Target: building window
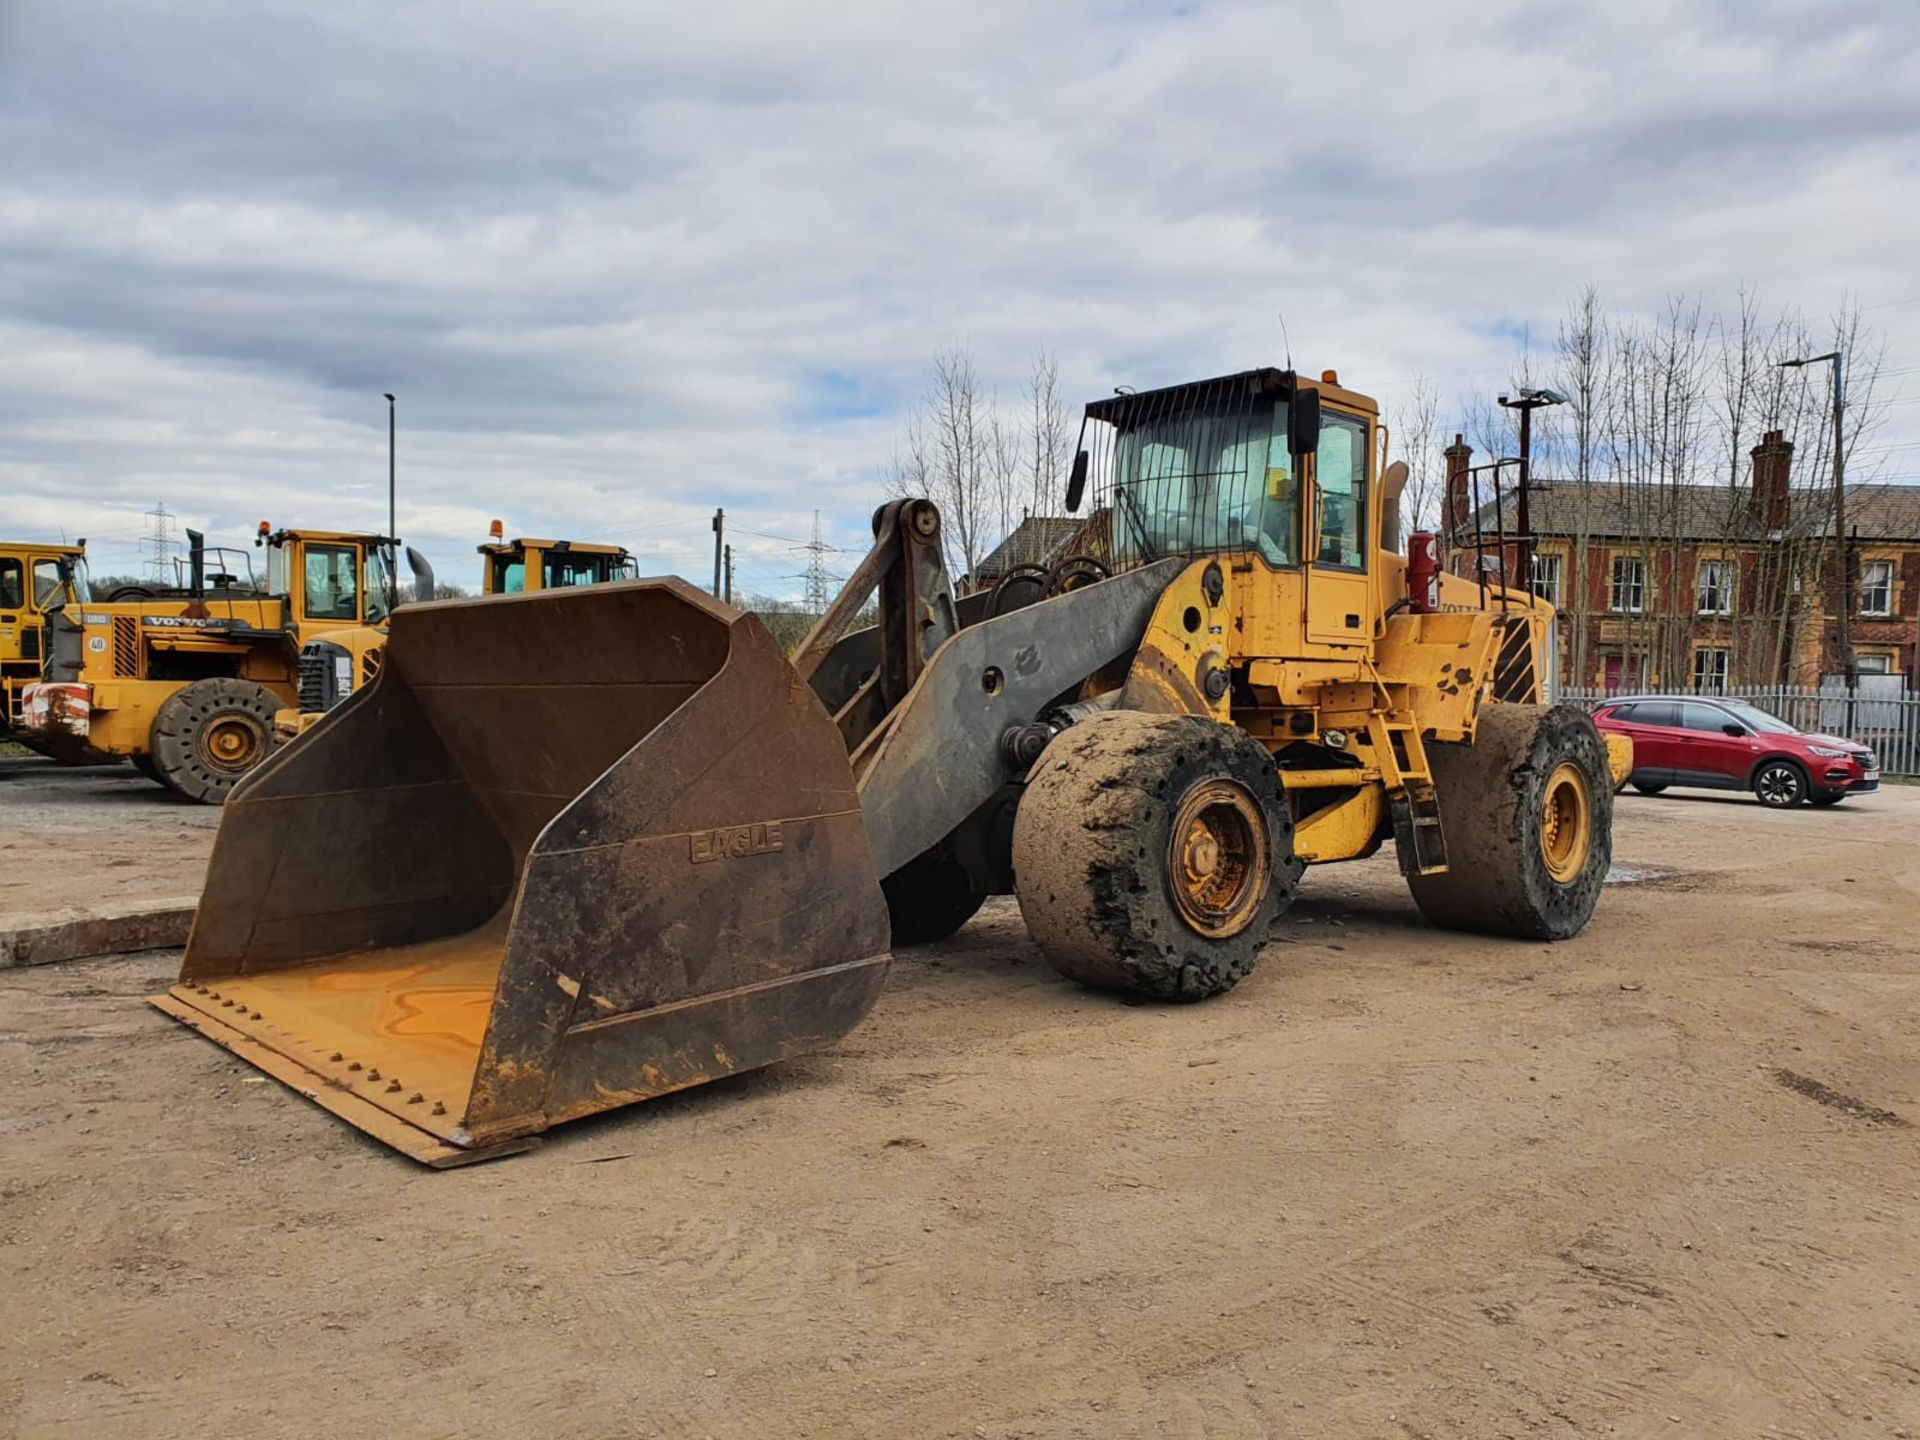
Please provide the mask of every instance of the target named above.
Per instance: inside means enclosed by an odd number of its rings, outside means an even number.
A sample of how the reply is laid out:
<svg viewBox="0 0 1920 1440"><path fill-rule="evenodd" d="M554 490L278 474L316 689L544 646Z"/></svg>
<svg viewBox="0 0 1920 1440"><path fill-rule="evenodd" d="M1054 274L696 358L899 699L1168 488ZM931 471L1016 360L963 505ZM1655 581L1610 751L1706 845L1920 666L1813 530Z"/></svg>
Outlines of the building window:
<svg viewBox="0 0 1920 1440"><path fill-rule="evenodd" d="M1885 675L1893 673L1892 658L1888 653L1855 653L1856 673L1863 675Z"/></svg>
<svg viewBox="0 0 1920 1440"><path fill-rule="evenodd" d="M1702 648L1695 649L1693 657L1693 689L1698 694L1725 694L1727 687L1729 659L1729 651L1724 648Z"/></svg>
<svg viewBox="0 0 1920 1440"><path fill-rule="evenodd" d="M1561 604L1561 557L1557 555L1544 555L1536 554L1531 557L1531 585L1534 594L1557 607Z"/></svg>
<svg viewBox="0 0 1920 1440"><path fill-rule="evenodd" d="M1644 559L1617 556L1612 562L1610 608L1613 612L1642 613L1644 606L1646 569Z"/></svg>
<svg viewBox="0 0 1920 1440"><path fill-rule="evenodd" d="M1731 614L1732 608L1733 567L1731 562L1723 560L1705 560L1700 562L1698 569L1697 610L1699 614L1723 616Z"/></svg>
<svg viewBox="0 0 1920 1440"><path fill-rule="evenodd" d="M1864 566L1862 576L1860 612L1864 615L1887 616L1892 612L1893 563L1889 561L1871 561Z"/></svg>

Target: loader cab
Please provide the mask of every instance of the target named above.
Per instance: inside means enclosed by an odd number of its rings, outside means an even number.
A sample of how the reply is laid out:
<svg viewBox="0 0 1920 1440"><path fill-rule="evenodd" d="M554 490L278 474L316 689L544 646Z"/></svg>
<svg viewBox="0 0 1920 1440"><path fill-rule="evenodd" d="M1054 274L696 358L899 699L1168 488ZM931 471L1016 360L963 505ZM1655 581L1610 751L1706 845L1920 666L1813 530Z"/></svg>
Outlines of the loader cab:
<svg viewBox="0 0 1920 1440"><path fill-rule="evenodd" d="M1231 554L1294 578L1284 587L1302 641L1352 647L1370 642L1377 607L1374 557L1380 540L1373 476L1377 462L1375 402L1340 387L1330 370L1314 385L1286 371L1265 369L1147 392L1123 393L1088 405L1082 431L1084 470L1106 511L1113 558L1124 568L1172 556Z"/></svg>
<svg viewBox="0 0 1920 1440"><path fill-rule="evenodd" d="M491 540L477 548L483 558L482 595L511 594L598 584L634 578L636 571L631 553L616 545L521 537L509 541L504 539L502 522L494 521Z"/></svg>
<svg viewBox="0 0 1920 1440"><path fill-rule="evenodd" d="M287 602L287 625L304 640L316 634L347 627L384 625L398 599L393 563L396 541L388 537L352 532L273 530L263 521L256 542L266 550L267 592Z"/></svg>

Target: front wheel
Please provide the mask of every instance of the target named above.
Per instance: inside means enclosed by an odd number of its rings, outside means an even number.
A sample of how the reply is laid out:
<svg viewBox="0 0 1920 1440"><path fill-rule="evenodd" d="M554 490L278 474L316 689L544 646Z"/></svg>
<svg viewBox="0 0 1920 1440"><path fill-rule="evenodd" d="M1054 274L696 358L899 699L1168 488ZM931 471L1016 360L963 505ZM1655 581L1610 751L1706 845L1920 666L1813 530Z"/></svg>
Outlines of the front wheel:
<svg viewBox="0 0 1920 1440"><path fill-rule="evenodd" d="M1065 731L1050 744L1030 774L1016 818L1012 848L1017 899L1031 934L1056 971L1090 986L1162 999L1197 1000L1228 990L1251 971L1276 919L1292 901L1302 868L1294 855L1292 821L1268 750L1243 731L1203 717L1122 712L1097 716Z"/></svg>
<svg viewBox="0 0 1920 1440"><path fill-rule="evenodd" d="M150 741L152 761L161 781L189 798L205 804L222 804L234 786L274 749L274 717L284 702L264 686L230 677L199 680L174 693L161 706L154 721Z"/></svg>
<svg viewBox="0 0 1920 1440"><path fill-rule="evenodd" d="M1483 708L1471 743L1428 743L1448 862L1446 872L1411 878L1413 897L1429 920L1446 928L1557 941L1579 933L1592 915L1611 862L1612 781L1605 744L1585 711L1570 705L1547 707L1500 703Z"/></svg>
<svg viewBox="0 0 1920 1440"><path fill-rule="evenodd" d="M1808 797L1810 786L1806 772L1797 764L1788 760L1773 760L1765 763L1755 772L1753 783L1754 793L1763 804L1773 808L1793 808L1803 803Z"/></svg>

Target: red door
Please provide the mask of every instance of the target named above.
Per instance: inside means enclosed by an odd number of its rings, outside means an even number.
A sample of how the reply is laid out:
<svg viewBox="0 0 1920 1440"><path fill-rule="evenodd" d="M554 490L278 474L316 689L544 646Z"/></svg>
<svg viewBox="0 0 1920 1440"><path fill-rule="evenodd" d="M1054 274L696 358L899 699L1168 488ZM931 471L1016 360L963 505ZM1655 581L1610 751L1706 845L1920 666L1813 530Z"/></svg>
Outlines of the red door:
<svg viewBox="0 0 1920 1440"><path fill-rule="evenodd" d="M1695 702L1681 704L1679 752L1676 768L1683 783L1690 775L1695 783L1718 783L1734 787L1741 786L1759 750L1758 742L1741 725L1742 735L1734 736L1726 733L1727 726L1734 723L1731 716L1716 706Z"/></svg>
<svg viewBox="0 0 1920 1440"><path fill-rule="evenodd" d="M1638 701L1626 707L1625 724L1634 741L1634 773L1637 779L1652 782L1672 781L1674 769L1680 764L1680 737L1678 703L1666 700Z"/></svg>
<svg viewBox="0 0 1920 1440"><path fill-rule="evenodd" d="M1607 694L1633 693L1642 687L1642 669L1641 656L1628 657L1613 654L1604 656L1604 689Z"/></svg>

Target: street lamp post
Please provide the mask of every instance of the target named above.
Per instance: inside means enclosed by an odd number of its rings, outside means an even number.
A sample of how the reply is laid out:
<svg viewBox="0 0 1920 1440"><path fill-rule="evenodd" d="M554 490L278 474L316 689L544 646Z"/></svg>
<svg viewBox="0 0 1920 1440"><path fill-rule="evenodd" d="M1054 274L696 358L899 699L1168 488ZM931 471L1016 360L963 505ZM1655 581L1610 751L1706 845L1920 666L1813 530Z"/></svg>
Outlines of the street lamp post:
<svg viewBox="0 0 1920 1440"><path fill-rule="evenodd" d="M1857 688L1857 667L1850 636L1851 578L1846 531L1846 501L1844 485L1844 447L1843 432L1844 410L1843 361L1841 353L1836 351L1820 355L1780 361L1781 368L1797 368L1830 361L1832 368L1833 482L1833 586L1836 594L1837 644L1848 696L1847 725L1852 726L1854 694Z"/></svg>
<svg viewBox="0 0 1920 1440"><path fill-rule="evenodd" d="M384 397L389 401L389 514L388 537L396 537L395 479L396 395L391 392L384 392Z"/></svg>
<svg viewBox="0 0 1920 1440"><path fill-rule="evenodd" d="M1530 417L1535 409L1566 403L1566 395L1548 388L1521 388L1516 397L1503 394L1497 397L1501 407L1519 411L1519 480L1517 496L1517 526L1519 533L1519 571L1522 584L1532 589L1533 534L1530 519Z"/></svg>

